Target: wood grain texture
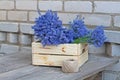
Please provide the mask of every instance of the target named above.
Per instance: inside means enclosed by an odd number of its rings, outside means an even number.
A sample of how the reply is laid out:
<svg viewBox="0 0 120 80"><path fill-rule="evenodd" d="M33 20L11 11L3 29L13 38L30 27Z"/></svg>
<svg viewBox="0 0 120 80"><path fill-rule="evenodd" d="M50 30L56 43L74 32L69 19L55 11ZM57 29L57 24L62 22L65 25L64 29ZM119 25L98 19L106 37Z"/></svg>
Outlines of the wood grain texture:
<svg viewBox="0 0 120 80"><path fill-rule="evenodd" d="M81 67L79 72L77 73L63 73L61 70L61 68L50 67L36 66L32 66L31 63L31 54L33 53L29 52L18 52L18 54L14 54L3 57L0 58L0 80L81 80L91 76L101 71L102 71L108 66L115 64L115 63L119 61L118 60L113 58L104 57L104 56L89 55L89 59L87 63L86 63ZM2 67L1 68L1 64L7 65L6 66ZM2 68L3 70L8 69L7 71L2 71L1 72ZM14 64L16 65L13 65Z"/></svg>
<svg viewBox="0 0 120 80"><path fill-rule="evenodd" d="M65 59L62 63L62 71L66 73L71 73L78 72L79 71L78 60L70 59L66 60Z"/></svg>
<svg viewBox="0 0 120 80"><path fill-rule="evenodd" d="M85 63L88 59L88 44L61 44L57 46L47 46L43 47L41 43L37 42L33 42L32 45L32 63L33 65L37 65L52 66L62 66L62 62L67 59L73 59L78 60L80 66Z"/></svg>
<svg viewBox="0 0 120 80"><path fill-rule="evenodd" d="M57 46L47 46L43 47L41 43L37 42L39 43L35 42L33 42L32 45L32 53L36 53L49 54L56 54L60 55L58 54L63 55L78 55L82 54L83 50L86 46L86 44L61 44Z"/></svg>
<svg viewBox="0 0 120 80"><path fill-rule="evenodd" d="M11 71L0 74L0 80L16 80L25 76L36 73L37 72L42 72L43 70L43 72L48 70L48 67L43 67L35 66L37 67L30 65L26 66L25 66Z"/></svg>
<svg viewBox="0 0 120 80"><path fill-rule="evenodd" d="M48 55L36 54L32 54L32 64L35 65L39 65L52 66L62 66L62 62L65 60L69 59L73 59L78 60L79 67L80 66L82 66L88 59L88 51L85 52L79 56L67 56L53 55Z"/></svg>
<svg viewBox="0 0 120 80"><path fill-rule="evenodd" d="M76 79L80 80L84 79L93 75L99 72L104 70L104 68L113 64L117 62L118 60L106 58L104 57L96 57L94 58L93 56L94 60L89 61L81 67L79 72L77 73L63 73L60 68L49 68L47 72L42 72L42 75L41 72L37 72L34 74L29 75L21 78L17 80L40 80L38 79L45 80L78 80Z"/></svg>
<svg viewBox="0 0 120 80"><path fill-rule="evenodd" d="M7 56L0 57L0 73L6 72L12 70L22 67L30 65L32 60L31 57L32 57L30 53L32 52L27 51L29 52L16 52L15 54L5 55ZM19 64L18 65L18 63L19 63Z"/></svg>

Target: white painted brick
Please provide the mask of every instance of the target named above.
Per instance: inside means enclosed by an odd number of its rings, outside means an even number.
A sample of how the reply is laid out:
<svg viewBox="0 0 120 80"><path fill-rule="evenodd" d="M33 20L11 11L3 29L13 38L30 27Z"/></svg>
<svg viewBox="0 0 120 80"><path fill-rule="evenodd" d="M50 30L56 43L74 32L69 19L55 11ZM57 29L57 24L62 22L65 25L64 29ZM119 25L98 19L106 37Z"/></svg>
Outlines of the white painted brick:
<svg viewBox="0 0 120 80"><path fill-rule="evenodd" d="M120 44L120 31L115 31L105 30L105 34L107 38L107 42L117 43Z"/></svg>
<svg viewBox="0 0 120 80"><path fill-rule="evenodd" d="M63 24L67 24L71 21L74 21L72 20L76 18L78 14L65 13L58 13L58 15L60 19L61 21L62 19Z"/></svg>
<svg viewBox="0 0 120 80"><path fill-rule="evenodd" d="M16 52L19 50L19 47L15 45L3 44L1 44L1 50L0 51L8 54Z"/></svg>
<svg viewBox="0 0 120 80"><path fill-rule="evenodd" d="M105 45L101 46L103 47L97 48L93 46L95 45L89 45L89 53L98 54L102 54L103 53L104 55L105 51Z"/></svg>
<svg viewBox="0 0 120 80"><path fill-rule="evenodd" d="M20 26L20 31L23 33L29 34L33 34L34 32L32 28L33 24L21 23Z"/></svg>
<svg viewBox="0 0 120 80"><path fill-rule="evenodd" d="M6 33L0 32L0 41L5 41L6 39Z"/></svg>
<svg viewBox="0 0 120 80"><path fill-rule="evenodd" d="M107 72L105 70L102 74L102 80L117 80L118 74L117 73ZM119 80L119 79L118 78L118 80Z"/></svg>
<svg viewBox="0 0 120 80"><path fill-rule="evenodd" d="M25 1L21 0L16 0L16 9L27 10L37 10L37 0L25 0L27 1L23 0Z"/></svg>
<svg viewBox="0 0 120 80"><path fill-rule="evenodd" d="M42 10L49 10L58 11L62 11L62 1L39 1L39 9Z"/></svg>
<svg viewBox="0 0 120 80"><path fill-rule="evenodd" d="M81 16L85 18L85 24L90 25L99 25L110 26L111 20L111 16L107 15L103 15L93 14L84 14Z"/></svg>
<svg viewBox="0 0 120 80"><path fill-rule="evenodd" d="M88 1L65 1L65 3L64 7L65 11L76 12L92 12L92 3Z"/></svg>
<svg viewBox="0 0 120 80"><path fill-rule="evenodd" d="M114 2L108 1L110 2L106 1L97 1L93 2L95 3L95 12L106 13L120 13L120 2Z"/></svg>
<svg viewBox="0 0 120 80"><path fill-rule="evenodd" d="M8 36L8 41L11 43L17 43L18 41L18 35L17 34L9 33Z"/></svg>
<svg viewBox="0 0 120 80"><path fill-rule="evenodd" d="M6 11L0 11L0 20L6 20Z"/></svg>
<svg viewBox="0 0 120 80"><path fill-rule="evenodd" d="M107 47L106 50L108 55L113 56L120 56L120 45L119 44L109 43L108 43L106 47Z"/></svg>
<svg viewBox="0 0 120 80"><path fill-rule="evenodd" d="M120 27L120 16L115 16L114 21L114 26Z"/></svg>
<svg viewBox="0 0 120 80"><path fill-rule="evenodd" d="M29 12L29 21L35 21L36 18L40 16L39 15L37 12Z"/></svg>
<svg viewBox="0 0 120 80"><path fill-rule="evenodd" d="M20 38L20 43L24 45L30 45L31 43L31 36L29 35L21 35Z"/></svg>
<svg viewBox="0 0 120 80"><path fill-rule="evenodd" d="M38 12L29 12L29 21L35 21L37 17L38 18L40 15L39 16ZM44 16L45 12L40 12L42 16L43 14Z"/></svg>
<svg viewBox="0 0 120 80"><path fill-rule="evenodd" d="M0 0L0 9L14 9L14 0Z"/></svg>
<svg viewBox="0 0 120 80"><path fill-rule="evenodd" d="M5 22L0 22L0 31L13 32L18 32L18 24L17 23Z"/></svg>
<svg viewBox="0 0 120 80"><path fill-rule="evenodd" d="M8 14L8 20L12 20L21 21L27 21L27 12L23 11L9 11Z"/></svg>

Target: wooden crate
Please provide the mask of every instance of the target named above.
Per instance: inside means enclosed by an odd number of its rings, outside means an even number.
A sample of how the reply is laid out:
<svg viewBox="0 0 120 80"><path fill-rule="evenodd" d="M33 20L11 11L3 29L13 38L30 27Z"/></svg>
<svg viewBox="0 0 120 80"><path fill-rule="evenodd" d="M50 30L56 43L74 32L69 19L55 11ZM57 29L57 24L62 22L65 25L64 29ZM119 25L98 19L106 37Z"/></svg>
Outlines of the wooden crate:
<svg viewBox="0 0 120 80"><path fill-rule="evenodd" d="M82 66L88 59L88 45L86 44L61 44L57 46L47 46L43 47L41 43L33 42L32 45L32 63L33 65L37 65L52 66L62 66L62 61L65 60L70 59L74 59L78 60L79 64L79 66Z"/></svg>

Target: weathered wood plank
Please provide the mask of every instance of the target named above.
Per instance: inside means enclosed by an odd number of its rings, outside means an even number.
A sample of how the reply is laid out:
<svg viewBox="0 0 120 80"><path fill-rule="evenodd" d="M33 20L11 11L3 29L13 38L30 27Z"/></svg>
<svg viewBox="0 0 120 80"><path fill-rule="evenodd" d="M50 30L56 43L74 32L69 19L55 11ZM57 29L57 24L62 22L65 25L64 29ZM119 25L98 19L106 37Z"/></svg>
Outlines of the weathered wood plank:
<svg viewBox="0 0 120 80"><path fill-rule="evenodd" d="M101 71L106 67L112 64L117 62L117 60L114 60L110 59L112 60L102 61L89 61L84 65L80 68L80 72L76 73L65 73L61 72L61 69L59 68L50 68L46 71L42 71L31 74L28 75L17 79L18 80L40 80L38 79L45 80L73 80L80 79L78 80L84 79L91 76L92 75L97 73Z"/></svg>
<svg viewBox="0 0 120 80"><path fill-rule="evenodd" d="M34 74L34 73L47 70L47 67L36 67L38 66L35 67L31 65L17 69L4 73L0 74L0 80L15 80L19 78L30 74Z"/></svg>
<svg viewBox="0 0 120 80"><path fill-rule="evenodd" d="M31 61L32 56L31 55L31 51L29 52L30 51L26 52L16 52L14 55L14 53L10 55L5 55L7 56L0 57L0 73L2 73L12 70L25 66L30 65L32 60Z"/></svg>
<svg viewBox="0 0 120 80"><path fill-rule="evenodd" d="M61 70L61 68L48 67L44 67L40 66L42 67L34 66L30 65L31 61L31 53L30 53L20 52L22 53L7 56L0 58L0 65L1 66L1 64L7 65L6 66L0 67L0 70L1 74L0 75L0 80L49 80L47 79L52 80L74 80L79 78L79 80L82 79L89 77L103 70L108 66L113 64L117 62L118 60L111 58L92 56L94 55L91 56L90 54L89 60L86 64L81 67L79 72L77 73L63 73ZM4 70L2 71L2 68ZM1 73L3 72L4 72L5 73Z"/></svg>
<svg viewBox="0 0 120 80"><path fill-rule="evenodd" d="M84 65L80 68L80 72L76 73L63 73L61 70L61 68L47 67L42 67L30 66L19 69L13 68L8 70L12 70L13 71L11 71L0 74L0 80L68 80L83 79L91 76L92 75L97 73L103 70L104 70L104 68L117 62L118 60L112 58L108 58L104 57L90 55L89 57L89 61ZM18 61L17 62L13 62L16 64L23 64L21 63L25 64L29 63L30 59L25 56L27 56L31 55L32 54L26 55L24 55L24 52L23 54L24 56L18 57L21 55L16 55L9 57L9 61L10 59L9 63L11 62L12 64L12 61L16 60ZM1 61L0 61L1 64L3 62ZM17 60L23 60L21 61L19 61ZM6 63L5 63L6 65L8 64ZM19 57L20 59L17 58ZM12 69L17 69L15 70ZM25 57L26 59L24 59ZM8 61L7 59L6 61ZM21 54L22 56L22 53ZM16 58L18 59L15 59ZM24 61L25 60L25 63Z"/></svg>
<svg viewBox="0 0 120 80"><path fill-rule="evenodd" d="M33 42L32 45L32 53L37 53L48 54L52 54L65 55L78 55L82 54L84 48L87 47L87 44L61 44L57 46L47 46L43 47L41 43Z"/></svg>

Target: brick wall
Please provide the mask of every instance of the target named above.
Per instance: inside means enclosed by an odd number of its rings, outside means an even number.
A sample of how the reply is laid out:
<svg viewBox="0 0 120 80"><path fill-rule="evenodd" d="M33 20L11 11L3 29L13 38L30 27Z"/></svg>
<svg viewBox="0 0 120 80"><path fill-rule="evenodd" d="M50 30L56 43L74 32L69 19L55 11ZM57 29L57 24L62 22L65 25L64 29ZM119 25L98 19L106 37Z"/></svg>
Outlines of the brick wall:
<svg viewBox="0 0 120 80"><path fill-rule="evenodd" d="M120 13L120 0L0 0L0 52L9 53L10 53L21 50L31 49L31 47L30 46L32 41L34 40L33 35L33 31L31 28L31 27L34 23L35 18L38 16L37 9L40 9L43 14L46 10L51 9L54 11L57 11L60 18L63 22L63 24L67 24L77 16L75 15L78 15L85 18L85 24L89 26L89 28L94 28L96 24L97 25L104 25L106 30L105 32L107 36L108 40L109 43L100 48L95 48L94 46L90 45L89 52L92 53L103 53L107 52L109 55L114 56L120 56ZM109 71L105 73L106 77L105 75L103 79L107 77Z"/></svg>

